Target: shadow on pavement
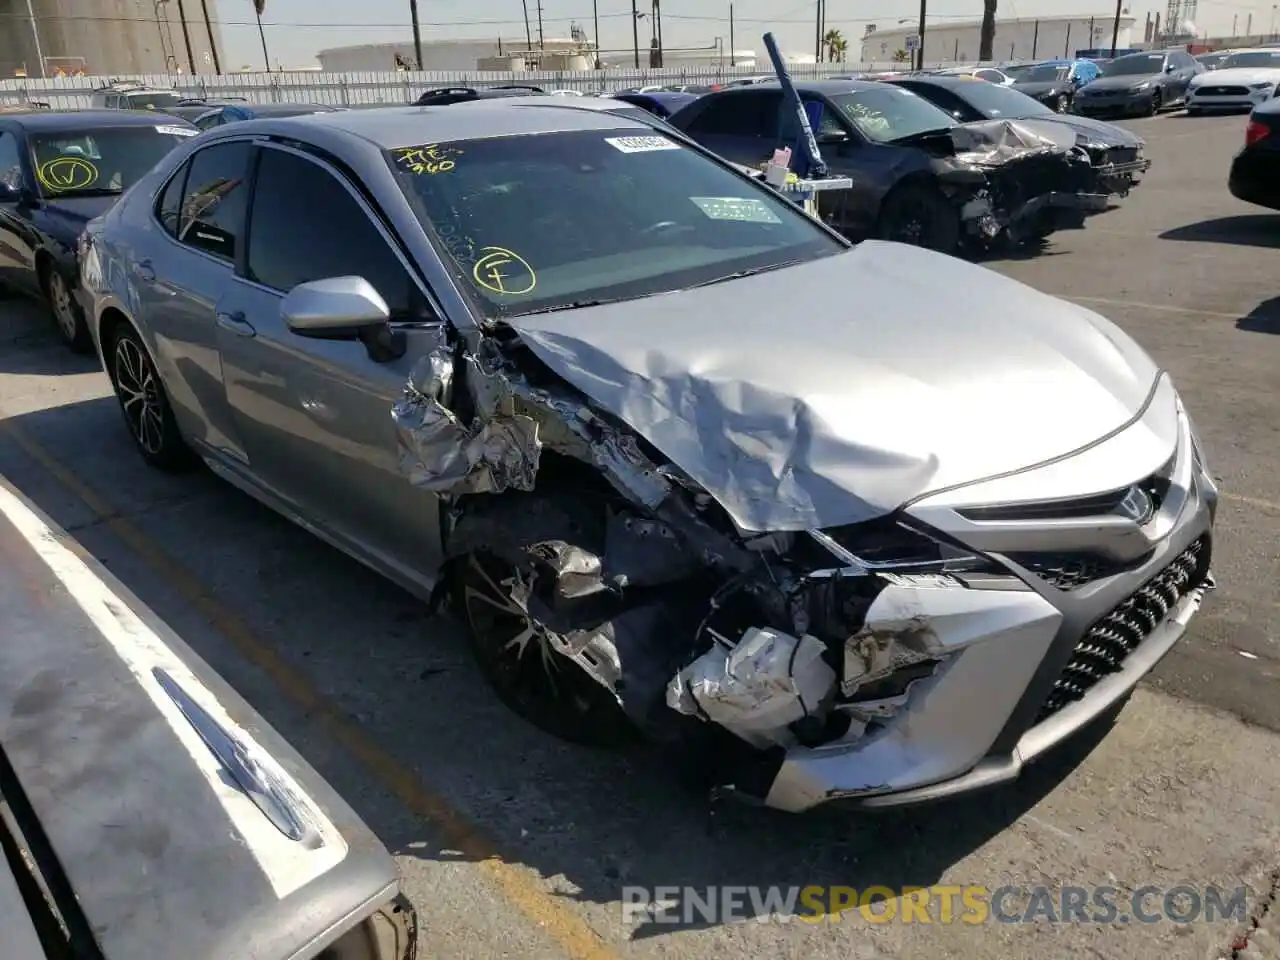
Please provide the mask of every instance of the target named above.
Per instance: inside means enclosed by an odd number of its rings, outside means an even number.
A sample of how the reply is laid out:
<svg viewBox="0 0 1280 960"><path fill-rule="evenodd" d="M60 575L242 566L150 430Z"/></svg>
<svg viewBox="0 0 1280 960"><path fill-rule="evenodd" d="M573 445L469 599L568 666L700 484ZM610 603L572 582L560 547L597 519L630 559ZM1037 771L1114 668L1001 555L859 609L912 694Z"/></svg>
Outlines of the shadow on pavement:
<svg viewBox="0 0 1280 960"><path fill-rule="evenodd" d="M1239 319L1236 324L1237 328L1244 331L1274 334L1280 335L1280 296L1276 296L1262 302L1257 306L1246 316Z"/></svg>
<svg viewBox="0 0 1280 960"><path fill-rule="evenodd" d="M1160 234L1160 239L1191 242L1203 242L1275 248L1280 246L1280 214L1252 214L1212 219L1172 229Z"/></svg>
<svg viewBox="0 0 1280 960"><path fill-rule="evenodd" d="M202 472L180 481L198 500L189 515L171 516L170 541L149 533L169 556L199 579L201 593L240 616L264 642L355 721L404 771L447 800L463 823L478 823L507 861L524 863L546 878L562 876L578 890L560 895L591 904L615 904L626 887L758 887L844 886L854 888L928 886L1043 799L1087 756L1109 728L1110 717L1025 772L1020 782L976 797L909 811L861 813L833 808L798 817L708 800L681 788L668 760L653 749L608 753L570 746L534 730L500 706L471 663L457 629L443 617L428 619L419 601L229 486ZM167 581L105 536L59 483L32 462L18 464L22 451L0 424L0 465L28 498L87 545L98 544L113 574L224 678L246 676L238 691L335 787L396 856L444 863L483 858L450 842L450 817L418 818L390 798L392 785L370 767L360 767L327 733L314 705L294 703L241 661L228 640ZM109 397L15 417L12 425L40 443L116 509L138 488L168 491L138 459ZM716 925L695 912L689 924L645 920L632 933L633 940ZM741 910L766 916L772 908L747 896ZM135 506L138 527L154 519ZM238 579L206 571L245 570ZM99 475L97 463L112 464L108 478ZM252 596L267 600L255 612Z"/></svg>

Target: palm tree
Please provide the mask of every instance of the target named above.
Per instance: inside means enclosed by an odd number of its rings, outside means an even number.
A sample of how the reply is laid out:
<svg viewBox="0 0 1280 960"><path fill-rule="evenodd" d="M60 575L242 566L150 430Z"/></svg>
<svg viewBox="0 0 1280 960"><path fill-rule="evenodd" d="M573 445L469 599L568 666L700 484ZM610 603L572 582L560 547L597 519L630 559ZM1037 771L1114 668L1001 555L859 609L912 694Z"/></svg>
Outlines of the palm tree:
<svg viewBox="0 0 1280 960"><path fill-rule="evenodd" d="M844 61L847 49L847 42L839 29L834 28L827 31L823 38L823 44L826 54L826 58L829 62Z"/></svg>
<svg viewBox="0 0 1280 960"><path fill-rule="evenodd" d="M895 50L892 56L892 61L896 63L906 62L909 57L909 53L904 49L900 48Z"/></svg>
<svg viewBox="0 0 1280 960"><path fill-rule="evenodd" d="M253 0L254 7L263 50L265 64L267 73L271 71L269 56L265 39L265 34L261 18L264 12L266 0Z"/></svg>
<svg viewBox="0 0 1280 960"><path fill-rule="evenodd" d="M978 57L979 62L986 62L993 59L993 50L995 35L995 22L998 0L983 0L984 11L980 29L980 43Z"/></svg>

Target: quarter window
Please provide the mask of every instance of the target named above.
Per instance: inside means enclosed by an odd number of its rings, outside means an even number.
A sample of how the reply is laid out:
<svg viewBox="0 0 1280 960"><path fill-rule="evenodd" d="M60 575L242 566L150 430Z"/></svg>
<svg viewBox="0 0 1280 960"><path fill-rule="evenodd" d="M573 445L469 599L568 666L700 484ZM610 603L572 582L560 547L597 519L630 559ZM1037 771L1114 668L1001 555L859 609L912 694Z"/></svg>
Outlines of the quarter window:
<svg viewBox="0 0 1280 960"><path fill-rule="evenodd" d="M247 195L247 177L251 146L248 142L234 142L214 145L197 152L190 162L179 223L179 241L233 263L244 231Z"/></svg>
<svg viewBox="0 0 1280 960"><path fill-rule="evenodd" d="M170 179L161 194L156 207L156 215L167 233L176 238L178 234L183 195L190 164L184 164L182 168Z"/></svg>
<svg viewBox="0 0 1280 960"><path fill-rule="evenodd" d="M314 161L281 150L264 148L259 162L251 215L247 266L249 279L284 292L304 282L342 276L361 276L383 296L394 319L421 318L428 308L418 287L365 210L334 175Z"/></svg>

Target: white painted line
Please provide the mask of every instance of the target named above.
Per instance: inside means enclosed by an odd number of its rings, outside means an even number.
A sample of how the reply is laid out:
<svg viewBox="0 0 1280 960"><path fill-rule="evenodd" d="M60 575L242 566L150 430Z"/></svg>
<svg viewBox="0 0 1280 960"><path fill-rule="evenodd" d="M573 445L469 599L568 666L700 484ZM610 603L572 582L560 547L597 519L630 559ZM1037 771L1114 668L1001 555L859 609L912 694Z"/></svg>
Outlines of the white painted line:
<svg viewBox="0 0 1280 960"><path fill-rule="evenodd" d="M187 751L277 894L282 899L340 864L349 850L343 837L313 804L307 804L310 817L319 832L319 842L309 847L282 834L245 793L225 782L221 764L154 677L153 670L161 667L217 722L245 744L252 759L278 775L300 800L307 795L226 711L157 634L76 555L44 521L4 485L0 483L0 511L33 548L133 674Z"/></svg>
<svg viewBox="0 0 1280 960"><path fill-rule="evenodd" d="M1263 499L1250 497L1232 493L1222 492L1220 496L1225 499L1252 506L1280 514L1280 503L1278 503Z"/></svg>
<svg viewBox="0 0 1280 960"><path fill-rule="evenodd" d="M1229 313L1172 305L1165 305L1106 298L1058 294L1063 299L1086 304L1133 308L1162 312L1196 315L1220 319L1239 320L1249 315L1248 313Z"/></svg>

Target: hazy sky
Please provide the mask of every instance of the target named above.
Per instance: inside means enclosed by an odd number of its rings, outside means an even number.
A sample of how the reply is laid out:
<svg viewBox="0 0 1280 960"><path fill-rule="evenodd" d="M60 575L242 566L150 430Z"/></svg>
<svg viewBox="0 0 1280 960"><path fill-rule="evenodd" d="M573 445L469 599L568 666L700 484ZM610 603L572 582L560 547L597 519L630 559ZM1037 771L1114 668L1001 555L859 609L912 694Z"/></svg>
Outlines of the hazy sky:
<svg viewBox="0 0 1280 960"><path fill-rule="evenodd" d="M409 0L267 0L263 19L270 58L286 67L313 64L316 51L327 47L411 39ZM521 0L418 0L423 38L524 37ZM760 34L772 28L782 47L812 52L815 0L734 0L736 47L764 53ZM728 0L664 0L662 16L664 46L713 46L718 36L728 46ZM827 0L827 24L843 30L855 57L867 22L886 27L918 14L918 0ZM251 0L217 0L230 66L262 68L262 55ZM1247 15L1252 14L1254 32L1268 31L1277 7L1269 0L1200 0L1196 26L1213 34L1229 33L1235 15L1243 32ZM1000 0L1000 15L1025 17L1053 14L1114 15L1114 7L1104 0ZM592 0L542 0L544 36L565 38L574 19L592 35ZM598 0L600 43L605 50L631 49L630 0ZM931 0L928 23L980 17L982 0ZM1163 0L1127 0L1140 26L1148 11L1164 13ZM642 50L649 40L648 18L639 21ZM527 0L535 42L537 0ZM651 0L637 0L641 13L647 11Z"/></svg>

